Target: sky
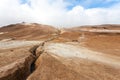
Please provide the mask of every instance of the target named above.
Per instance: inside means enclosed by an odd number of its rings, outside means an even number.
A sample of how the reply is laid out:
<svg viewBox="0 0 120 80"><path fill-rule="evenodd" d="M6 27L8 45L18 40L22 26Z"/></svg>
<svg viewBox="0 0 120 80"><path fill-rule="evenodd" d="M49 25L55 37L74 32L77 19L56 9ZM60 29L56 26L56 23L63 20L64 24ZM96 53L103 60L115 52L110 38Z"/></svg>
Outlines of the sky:
<svg viewBox="0 0 120 80"><path fill-rule="evenodd" d="M108 24L120 24L120 0L0 0L0 26L4 26L5 25L19 23L23 22L32 23L37 23L51 25L57 27L69 27L85 25L91 25Z"/></svg>

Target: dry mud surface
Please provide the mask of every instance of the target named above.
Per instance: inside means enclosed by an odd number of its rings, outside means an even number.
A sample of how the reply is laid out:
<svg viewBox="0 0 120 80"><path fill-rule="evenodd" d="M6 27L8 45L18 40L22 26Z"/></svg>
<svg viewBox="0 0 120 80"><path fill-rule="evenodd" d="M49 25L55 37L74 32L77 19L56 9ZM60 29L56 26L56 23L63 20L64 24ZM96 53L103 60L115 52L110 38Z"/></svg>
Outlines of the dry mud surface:
<svg viewBox="0 0 120 80"><path fill-rule="evenodd" d="M0 80L120 80L120 29L119 25L102 25L98 27L93 26L89 27L88 26L84 27L79 27L67 29L56 29L53 27L45 25L33 24L13 24L15 25L11 25L0 28Z"/></svg>
<svg viewBox="0 0 120 80"><path fill-rule="evenodd" d="M44 53L40 56L36 62L36 70L29 76L27 80L35 80L39 79L46 80L104 80L119 80L120 77L119 72L120 74L120 57L116 56L113 56L98 52L90 50L87 48L76 45L72 43L73 44L69 43L49 43L45 45ZM45 77L46 76L48 77Z"/></svg>

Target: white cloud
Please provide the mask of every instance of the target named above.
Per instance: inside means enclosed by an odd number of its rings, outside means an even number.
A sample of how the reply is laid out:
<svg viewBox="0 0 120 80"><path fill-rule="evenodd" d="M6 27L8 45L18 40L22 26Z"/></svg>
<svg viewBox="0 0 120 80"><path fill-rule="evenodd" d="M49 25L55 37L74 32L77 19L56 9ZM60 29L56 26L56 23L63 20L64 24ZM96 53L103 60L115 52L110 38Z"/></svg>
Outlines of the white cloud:
<svg viewBox="0 0 120 80"><path fill-rule="evenodd" d="M2 26L8 24L22 22L22 21L29 22L36 22L38 23L51 25L56 26L63 26L67 27L74 26L84 25L95 24L119 24L120 22L120 5L119 3L115 5L108 8L96 8L86 9L79 5L74 6L72 10L67 10L67 6L70 4L64 1L66 0L28 0L31 2L28 6L28 4L22 4L21 5L20 0L0 0L0 26ZM108 0L106 1L110 1L112 0Z"/></svg>

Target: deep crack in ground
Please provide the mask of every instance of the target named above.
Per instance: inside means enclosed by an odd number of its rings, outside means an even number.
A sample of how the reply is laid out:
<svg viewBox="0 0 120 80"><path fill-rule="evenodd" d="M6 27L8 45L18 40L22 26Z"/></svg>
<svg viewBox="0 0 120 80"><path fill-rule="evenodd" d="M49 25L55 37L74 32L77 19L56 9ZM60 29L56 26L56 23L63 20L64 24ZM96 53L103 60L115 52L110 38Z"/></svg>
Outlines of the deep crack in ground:
<svg viewBox="0 0 120 80"><path fill-rule="evenodd" d="M31 50L28 50L32 53L35 58L35 59L31 65L30 68L31 75L35 70L35 63L37 59L40 55L44 53L44 47L46 43L52 41L58 37L60 36L61 30L58 30L58 34L57 32L56 35L48 39L37 45L36 45L29 49ZM41 47L40 48L42 49L40 51L36 53L37 48Z"/></svg>

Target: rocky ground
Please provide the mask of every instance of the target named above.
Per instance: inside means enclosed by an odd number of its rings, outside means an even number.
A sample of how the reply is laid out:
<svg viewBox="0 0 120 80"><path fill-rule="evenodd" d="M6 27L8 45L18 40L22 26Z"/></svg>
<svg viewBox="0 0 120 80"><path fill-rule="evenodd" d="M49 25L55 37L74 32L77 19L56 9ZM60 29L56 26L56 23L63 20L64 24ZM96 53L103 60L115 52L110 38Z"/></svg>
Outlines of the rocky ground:
<svg viewBox="0 0 120 80"><path fill-rule="evenodd" d="M120 78L120 26L118 25L99 25L91 26L77 27L66 29L57 29L50 26L33 23L34 24L15 24L7 26L0 28L0 80L119 80Z"/></svg>

